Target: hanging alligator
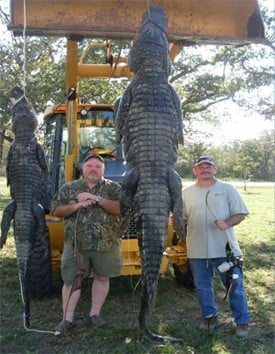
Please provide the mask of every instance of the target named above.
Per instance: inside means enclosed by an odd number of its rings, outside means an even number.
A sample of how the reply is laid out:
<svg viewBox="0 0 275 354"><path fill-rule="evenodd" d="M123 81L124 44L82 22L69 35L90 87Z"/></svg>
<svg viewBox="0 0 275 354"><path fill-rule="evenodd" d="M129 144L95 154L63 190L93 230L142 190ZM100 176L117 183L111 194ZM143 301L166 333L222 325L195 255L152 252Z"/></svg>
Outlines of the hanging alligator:
<svg viewBox="0 0 275 354"><path fill-rule="evenodd" d="M7 185L10 186L10 194L12 199L8 204L4 210L1 225L0 249L5 244L10 226L13 219L13 225L16 249L17 264L21 289L22 298L24 305L24 322L29 328L31 284L31 263L32 255L36 242L37 238L39 238L46 254L49 250L48 243L49 237L45 219L44 207L50 208L46 201L47 168L43 150L37 141L35 135L38 122L33 110L22 89L18 87L14 87L10 93L12 105L12 128L14 135L14 140L9 149L7 159Z"/></svg>
<svg viewBox="0 0 275 354"><path fill-rule="evenodd" d="M117 101L116 122L117 140L118 144L123 138L126 160L130 170L123 180L121 202L122 224L123 229L127 227L132 209L137 215L137 226L142 267L142 293L139 320L140 328L145 338L151 341L165 342L170 341L179 341L182 339L171 337L161 336L153 333L149 330L146 322L153 310L157 289L160 265L165 247L169 214L173 211L173 225L178 237L184 238L182 190L181 179L174 169L174 165L177 159L178 142L183 143L183 125L180 99L168 81L171 68L167 38L167 19L164 10L158 6L151 6L143 16L141 25L128 56L128 65L134 76L121 98Z"/></svg>

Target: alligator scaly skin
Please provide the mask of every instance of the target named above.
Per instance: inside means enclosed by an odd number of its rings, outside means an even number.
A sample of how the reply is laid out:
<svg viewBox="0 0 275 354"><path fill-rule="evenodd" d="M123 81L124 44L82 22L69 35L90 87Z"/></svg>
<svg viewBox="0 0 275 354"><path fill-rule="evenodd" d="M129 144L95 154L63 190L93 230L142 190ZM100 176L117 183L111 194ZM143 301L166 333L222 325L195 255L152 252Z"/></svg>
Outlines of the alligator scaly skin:
<svg viewBox="0 0 275 354"><path fill-rule="evenodd" d="M146 339L153 341L177 341L182 339L170 337L165 337L154 334L147 328L146 320L153 308L157 289L160 265L165 247L169 214L172 210L173 216L174 228L179 237L184 237L183 214L183 208L180 177L174 170L174 165L177 159L178 142L183 142L183 125L180 99L168 81L171 67L166 33L167 23L166 14L160 6L152 6L143 16L141 26L129 54L128 65L134 76L123 95L116 104L117 109L116 114L117 139L119 143L123 139L125 146L126 161L130 168L130 172L125 176L122 187L121 209L122 213L122 228L126 227L129 219L130 209L135 210L138 215L139 243L142 267L143 288L139 318L140 327Z"/></svg>
<svg viewBox="0 0 275 354"><path fill-rule="evenodd" d="M14 235L15 239L17 264L24 306L24 314L25 322L29 327L30 305L30 266L32 251L37 237L40 237L43 245L45 245L45 252L48 252L47 244L48 232L45 220L45 215L43 205L45 201L47 177L47 168L43 151L41 147L37 142L35 136L35 131L37 127L37 119L32 109L21 88L16 87L11 90L11 100L13 104L12 113L12 128L14 135L14 141L9 148L7 160L7 182L10 187L11 202L4 208L1 224L1 229L0 248L2 248L6 241L11 222L13 220Z"/></svg>

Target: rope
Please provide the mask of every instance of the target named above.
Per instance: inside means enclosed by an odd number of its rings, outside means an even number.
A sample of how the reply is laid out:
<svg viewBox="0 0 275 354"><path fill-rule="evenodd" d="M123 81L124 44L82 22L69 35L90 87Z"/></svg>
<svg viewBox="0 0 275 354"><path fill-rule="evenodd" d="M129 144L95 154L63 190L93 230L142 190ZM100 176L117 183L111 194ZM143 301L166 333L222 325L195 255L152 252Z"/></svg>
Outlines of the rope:
<svg viewBox="0 0 275 354"><path fill-rule="evenodd" d="M217 220L217 218L216 216L210 207L208 201L208 197L210 193L210 190L208 190L207 194L206 192L205 200L206 208L207 208L214 219L215 220ZM233 285L231 280L229 283L229 286L226 286L226 291L225 295L223 299L225 301L227 297L231 291ZM227 242L228 242L228 246L232 251L232 246L230 240L230 239L226 231L227 230L223 230L226 236ZM230 272L230 277L232 281L232 270L230 270L226 273Z"/></svg>
<svg viewBox="0 0 275 354"><path fill-rule="evenodd" d="M83 280L83 276L85 272L85 268L83 260L83 256L79 253L77 246L77 224L79 216L81 210L80 208L77 212L74 228L74 244L76 253L77 267L79 271L75 276L68 298L63 316L63 321L65 321L67 309L73 292L81 288L82 280ZM64 326L64 335L68 337L69 337L67 332L66 330L66 326ZM55 335L58 335L58 333L54 331Z"/></svg>
<svg viewBox="0 0 275 354"><path fill-rule="evenodd" d="M217 217L216 216L210 207L208 203L208 197L210 193L210 191L209 189L206 195L205 200L206 206L210 213L214 219L215 220L217 220ZM231 249L232 249L232 246L231 241L226 230L223 230L226 236L227 241Z"/></svg>
<svg viewBox="0 0 275 354"><path fill-rule="evenodd" d="M147 0L147 9L149 17L150 18L151 18L150 9L150 0Z"/></svg>
<svg viewBox="0 0 275 354"><path fill-rule="evenodd" d="M12 102L13 106L15 106L19 101L25 97L26 77L26 30L27 26L26 13L26 0L23 0L23 68L22 66L23 72L23 84L22 82L24 95L22 95L19 99ZM33 329L31 329L27 327L25 313L23 316L23 325L26 331L30 332L45 333L55 334L56 333L52 331L48 331ZM21 296L23 304L25 305L23 293L23 289L22 282L20 277L19 275L20 288Z"/></svg>
<svg viewBox="0 0 275 354"><path fill-rule="evenodd" d="M27 26L26 19L26 0L23 0L23 36L23 90L25 95L26 77L26 30Z"/></svg>
<svg viewBox="0 0 275 354"><path fill-rule="evenodd" d="M23 326L26 331L30 332L43 333L47 334L51 334L55 335L55 332L53 331L42 330L31 328L29 328L27 324L26 319L25 312L23 315ZM22 283L20 275L19 277L20 289L21 297L23 304L25 307L25 303L23 293L23 288Z"/></svg>
<svg viewBox="0 0 275 354"><path fill-rule="evenodd" d="M142 26L147 23L150 22L152 23L157 27L167 36L167 34L163 29L163 27L162 29L160 25L159 27L159 24L154 21L151 16L150 9L151 5L150 4L150 0L147 0L147 5L148 19L146 21L142 22L141 26Z"/></svg>
<svg viewBox="0 0 275 354"><path fill-rule="evenodd" d="M226 293L223 299L223 301L225 301L230 293L233 286L232 280L227 288Z"/></svg>
<svg viewBox="0 0 275 354"><path fill-rule="evenodd" d="M79 209L77 213L75 224L74 233L74 244L76 252L77 266L78 270L79 268L79 272L80 273L76 274L74 281L72 285L71 293L76 290L80 289L85 271L85 267L83 259L83 257L79 251L77 245L77 224L79 216L81 209Z"/></svg>
<svg viewBox="0 0 275 354"><path fill-rule="evenodd" d="M53 331L41 330L35 329L31 329L27 327L26 322L25 316L23 316L24 318L23 325L25 330L29 332L34 332L38 333L51 334L55 335L55 332Z"/></svg>
<svg viewBox="0 0 275 354"><path fill-rule="evenodd" d="M26 96L25 95L24 93L22 96L17 99L17 100L11 97L10 99L12 104L12 107L16 106L16 104L24 98L27 100Z"/></svg>

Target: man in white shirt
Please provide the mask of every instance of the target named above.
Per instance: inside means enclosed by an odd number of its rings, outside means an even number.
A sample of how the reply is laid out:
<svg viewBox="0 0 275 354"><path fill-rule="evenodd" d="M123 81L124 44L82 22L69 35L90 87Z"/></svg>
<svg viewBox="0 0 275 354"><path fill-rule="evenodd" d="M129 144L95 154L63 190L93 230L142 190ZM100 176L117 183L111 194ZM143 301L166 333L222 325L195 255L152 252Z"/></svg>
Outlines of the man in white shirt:
<svg viewBox="0 0 275 354"><path fill-rule="evenodd" d="M193 172L197 179L196 183L183 190L184 217L187 228L187 252L201 309L203 319L200 328L211 330L217 326L217 310L212 283L215 269L218 269L221 278L228 291L231 310L236 326L236 333L238 337L247 337L249 333L248 325L250 321L250 315L243 285L242 256L238 242L235 236L233 227L243 221L248 211L238 192L232 185L220 181L215 178L217 169L212 158L203 155L196 161Z"/></svg>

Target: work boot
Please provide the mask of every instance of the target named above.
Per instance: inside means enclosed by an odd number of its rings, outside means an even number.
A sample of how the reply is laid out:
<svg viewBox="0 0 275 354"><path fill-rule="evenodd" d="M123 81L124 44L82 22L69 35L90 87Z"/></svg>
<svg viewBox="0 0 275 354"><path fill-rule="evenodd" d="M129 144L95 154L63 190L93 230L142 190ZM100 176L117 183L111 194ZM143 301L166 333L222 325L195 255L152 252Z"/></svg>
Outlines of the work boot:
<svg viewBox="0 0 275 354"><path fill-rule="evenodd" d="M212 331L217 327L218 323L218 315L216 314L211 317L207 318L203 318L199 326L200 329L205 329L209 331Z"/></svg>
<svg viewBox="0 0 275 354"><path fill-rule="evenodd" d="M66 320L62 320L55 328L55 335L63 335L69 333L72 328L75 327L75 323Z"/></svg>
<svg viewBox="0 0 275 354"><path fill-rule="evenodd" d="M248 337L250 331L249 328L248 324L237 324L236 329L236 336L240 338L244 338Z"/></svg>

